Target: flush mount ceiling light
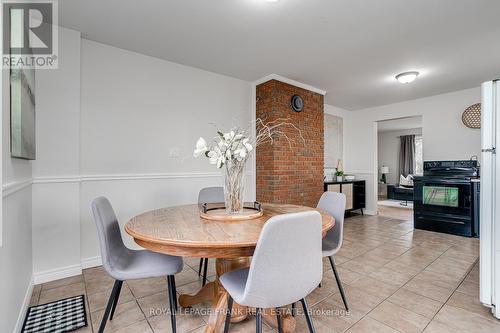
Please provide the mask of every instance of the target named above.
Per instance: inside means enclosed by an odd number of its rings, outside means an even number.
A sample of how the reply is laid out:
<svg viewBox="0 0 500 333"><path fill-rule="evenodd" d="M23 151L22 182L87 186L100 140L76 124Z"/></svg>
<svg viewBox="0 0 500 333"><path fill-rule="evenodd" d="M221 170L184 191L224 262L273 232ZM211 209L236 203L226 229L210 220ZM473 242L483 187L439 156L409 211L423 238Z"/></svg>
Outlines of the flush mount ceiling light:
<svg viewBox="0 0 500 333"><path fill-rule="evenodd" d="M412 82L416 79L419 74L419 72L415 71L411 71L407 72L401 73L395 76L395 77L400 83L407 84Z"/></svg>

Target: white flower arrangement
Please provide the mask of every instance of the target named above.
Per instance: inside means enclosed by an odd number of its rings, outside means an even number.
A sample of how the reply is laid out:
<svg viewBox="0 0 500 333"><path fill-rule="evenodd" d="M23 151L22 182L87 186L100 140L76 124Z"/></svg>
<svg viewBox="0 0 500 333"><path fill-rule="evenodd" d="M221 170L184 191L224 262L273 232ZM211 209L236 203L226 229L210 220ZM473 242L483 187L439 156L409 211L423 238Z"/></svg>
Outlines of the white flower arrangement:
<svg viewBox="0 0 500 333"><path fill-rule="evenodd" d="M196 144L196 148L193 153L194 157L198 157L204 154L209 160L210 164L216 164L217 168L221 168L228 163L232 163L236 161L241 162L246 160L253 149L253 146L249 143L250 139L246 137L244 132L237 129L226 133L218 132L218 136L214 139L215 143L212 147L208 147L204 138L200 137Z"/></svg>
<svg viewBox="0 0 500 333"><path fill-rule="evenodd" d="M220 169L224 169L224 185L226 212L229 214L241 213L243 209L243 181L245 165L253 150L260 145L267 143L274 144L275 140L279 138L283 138L287 141L291 148L294 141L287 136L285 128L291 128L297 131L303 143L305 142L300 130L294 125L282 119L278 119L264 124L260 119L256 119L257 131L255 139L252 140L246 133L238 128L233 129L225 133L218 131L216 136L213 141L213 145L209 146L204 138L200 137L197 141L193 156L198 157L204 155L209 159L209 163L215 165Z"/></svg>

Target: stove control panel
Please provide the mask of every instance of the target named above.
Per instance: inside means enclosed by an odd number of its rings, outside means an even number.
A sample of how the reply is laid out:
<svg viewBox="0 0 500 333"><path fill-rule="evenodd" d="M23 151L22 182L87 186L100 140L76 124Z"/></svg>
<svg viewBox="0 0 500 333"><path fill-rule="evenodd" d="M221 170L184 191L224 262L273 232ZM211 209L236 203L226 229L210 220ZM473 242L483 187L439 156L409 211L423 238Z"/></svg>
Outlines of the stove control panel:
<svg viewBox="0 0 500 333"><path fill-rule="evenodd" d="M459 160L457 161L424 161L424 176L467 176L474 177L478 176L478 160Z"/></svg>

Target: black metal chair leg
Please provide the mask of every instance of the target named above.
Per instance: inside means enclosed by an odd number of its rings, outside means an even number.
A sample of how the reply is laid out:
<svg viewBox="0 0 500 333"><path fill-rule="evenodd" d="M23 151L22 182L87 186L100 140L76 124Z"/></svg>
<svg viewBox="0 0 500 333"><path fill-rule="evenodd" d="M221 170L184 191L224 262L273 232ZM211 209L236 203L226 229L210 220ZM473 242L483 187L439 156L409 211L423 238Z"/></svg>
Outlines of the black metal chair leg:
<svg viewBox="0 0 500 333"><path fill-rule="evenodd" d="M203 265L204 258L200 258L199 267L198 276L201 276L201 273Z"/></svg>
<svg viewBox="0 0 500 333"><path fill-rule="evenodd" d="M282 332L282 327L281 312L279 308L274 309L276 310L277 316L278 333L282 333L283 331Z"/></svg>
<svg viewBox="0 0 500 333"><path fill-rule="evenodd" d="M296 315L296 303L292 303L292 316L295 317Z"/></svg>
<svg viewBox="0 0 500 333"><path fill-rule="evenodd" d="M233 301L232 297L228 294L228 312L227 312L225 320L224 333L228 333L229 331L230 322L232 313L231 315L233 305Z"/></svg>
<svg viewBox="0 0 500 333"><path fill-rule="evenodd" d="M256 311L256 333L262 333L262 317L261 308L257 308Z"/></svg>
<svg viewBox="0 0 500 333"><path fill-rule="evenodd" d="M106 325L107 320L108 320L111 309L114 301L117 295L121 281L116 280L115 282L106 307L101 323L99 328L98 333L103 333Z"/></svg>
<svg viewBox="0 0 500 333"><path fill-rule="evenodd" d="M172 275L172 283L174 299L174 308L177 313L178 310L178 302L176 292L176 286L175 277L176 276Z"/></svg>
<svg viewBox="0 0 500 333"><path fill-rule="evenodd" d="M304 297L301 301L304 312L309 330L310 333L315 333L315 330L312 321L310 317L309 310L305 299Z"/></svg>
<svg viewBox="0 0 500 333"><path fill-rule="evenodd" d="M169 276L167 277L168 283L168 288L169 304L170 308L171 320L172 333L176 333L176 319L175 304L174 297L175 299L172 277L174 276Z"/></svg>
<svg viewBox="0 0 500 333"><path fill-rule="evenodd" d="M113 320L114 315L118 302L120 294L123 281L118 281L118 289L114 300L113 305L109 319L109 320Z"/></svg>
<svg viewBox="0 0 500 333"><path fill-rule="evenodd" d="M170 274L168 277L167 275L167 280L168 290L167 288L168 294L169 308L173 307L171 294L172 286L172 282Z"/></svg>
<svg viewBox="0 0 500 333"><path fill-rule="evenodd" d="M203 278L202 285L203 287L206 283L207 275L208 262L208 258L205 258L204 263Z"/></svg>
<svg viewBox="0 0 500 333"><path fill-rule="evenodd" d="M346 311L349 311L349 309L347 301L343 287L339 276L335 265L332 256L330 256L329 259L333 272L335 276L336 280L342 299L345 306Z"/></svg>

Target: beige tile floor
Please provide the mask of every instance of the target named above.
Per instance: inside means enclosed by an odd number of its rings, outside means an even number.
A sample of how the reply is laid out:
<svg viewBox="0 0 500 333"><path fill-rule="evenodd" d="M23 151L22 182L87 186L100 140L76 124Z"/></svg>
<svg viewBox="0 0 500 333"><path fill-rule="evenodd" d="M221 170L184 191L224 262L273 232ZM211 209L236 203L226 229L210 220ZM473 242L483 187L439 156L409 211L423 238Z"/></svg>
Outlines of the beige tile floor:
<svg viewBox="0 0 500 333"><path fill-rule="evenodd" d="M335 258L352 311L346 314L328 261L324 260L324 277L321 288L316 289L308 298L317 333L347 332L352 333L367 332L425 332L429 333L444 332L500 332L500 321L493 318L489 310L479 304L478 266L479 240L418 230L413 230L411 216L395 219L388 216L355 216L346 220L344 242L342 249ZM162 278L128 281L123 287L119 305L113 321L108 323L106 332L170 332L169 316L157 312L167 308L166 280ZM85 294L91 326L78 332L96 332L113 282L100 267L86 270L81 275L36 286L32 298L32 304L41 304L72 295ZM179 293L195 293L200 287L200 280L197 273L199 259L187 257L184 270L175 277ZM178 332L201 333L208 317L203 311L209 304L203 304L192 309L192 313L178 315ZM255 330L253 317L244 322L231 327L231 332L251 332ZM297 332L307 332L306 322L302 316L298 316ZM214 266L211 259L209 274L213 280ZM273 332L269 327L265 327L264 332Z"/></svg>

